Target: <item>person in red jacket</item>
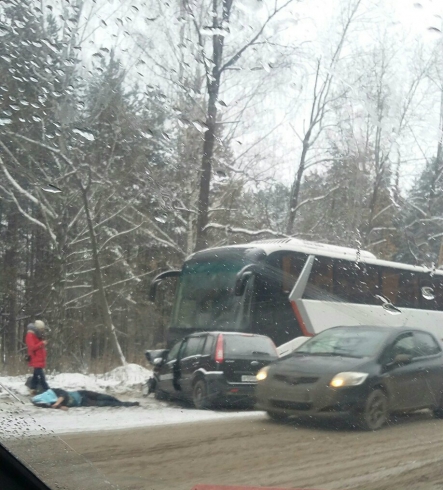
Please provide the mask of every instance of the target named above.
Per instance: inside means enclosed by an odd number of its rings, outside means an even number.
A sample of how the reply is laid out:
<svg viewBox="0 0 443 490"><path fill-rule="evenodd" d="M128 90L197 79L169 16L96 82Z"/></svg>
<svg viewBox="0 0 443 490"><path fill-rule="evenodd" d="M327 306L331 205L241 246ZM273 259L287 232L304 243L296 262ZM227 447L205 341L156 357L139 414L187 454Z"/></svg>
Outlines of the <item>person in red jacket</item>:
<svg viewBox="0 0 443 490"><path fill-rule="evenodd" d="M31 392L36 392L39 383L44 391L48 390L49 388L45 378L44 368L46 367L46 347L47 341L43 340L43 336L45 328L44 322L40 320L36 320L34 324L29 324L27 328L27 333L25 339L28 351L29 364L34 370L30 388L31 388Z"/></svg>

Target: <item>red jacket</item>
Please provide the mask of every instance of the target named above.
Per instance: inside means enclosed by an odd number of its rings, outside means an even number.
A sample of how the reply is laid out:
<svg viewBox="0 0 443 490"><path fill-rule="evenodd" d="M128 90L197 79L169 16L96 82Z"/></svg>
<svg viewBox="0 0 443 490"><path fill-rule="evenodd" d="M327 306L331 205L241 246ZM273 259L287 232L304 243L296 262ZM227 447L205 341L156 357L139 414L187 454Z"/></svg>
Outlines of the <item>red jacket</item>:
<svg viewBox="0 0 443 490"><path fill-rule="evenodd" d="M46 350L45 345L42 340L40 340L34 332L28 331L26 335L25 340L28 350L28 354L30 357L29 366L36 368L46 368Z"/></svg>

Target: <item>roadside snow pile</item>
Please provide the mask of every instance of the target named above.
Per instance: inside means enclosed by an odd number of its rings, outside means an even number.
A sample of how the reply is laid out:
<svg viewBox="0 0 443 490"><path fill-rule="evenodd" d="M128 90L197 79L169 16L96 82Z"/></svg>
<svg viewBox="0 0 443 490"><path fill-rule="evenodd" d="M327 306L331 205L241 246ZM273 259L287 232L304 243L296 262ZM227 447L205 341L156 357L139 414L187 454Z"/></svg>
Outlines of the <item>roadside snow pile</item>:
<svg viewBox="0 0 443 490"><path fill-rule="evenodd" d="M116 368L108 373L101 375L103 381L110 383L119 383L129 387L136 387L141 384L145 383L147 379L151 376L152 372L149 370L139 365L135 364L128 364L125 366L121 366Z"/></svg>
<svg viewBox="0 0 443 490"><path fill-rule="evenodd" d="M148 379L152 374L153 372L137 364L128 364L125 366L120 366L105 374L96 376L96 380L101 387L120 393L140 388Z"/></svg>
<svg viewBox="0 0 443 490"><path fill-rule="evenodd" d="M86 375L78 373L61 373L54 376L47 376L47 380L48 384L52 387L58 388L62 388L66 390L71 391L78 389L97 391L97 384L95 380L95 375Z"/></svg>
<svg viewBox="0 0 443 490"><path fill-rule="evenodd" d="M107 373L98 375L92 374L86 375L79 373L62 373L55 375L48 375L47 378L48 383L51 387L60 388L70 391L79 390L81 389L101 392L106 391L117 393L124 393L140 389L151 375L151 371L137 364L128 364L125 366L118 367ZM0 377L0 396L5 395L2 391L1 385L2 385L21 395L28 395L28 390L25 385L26 380L29 375L24 375L20 376L10 376Z"/></svg>

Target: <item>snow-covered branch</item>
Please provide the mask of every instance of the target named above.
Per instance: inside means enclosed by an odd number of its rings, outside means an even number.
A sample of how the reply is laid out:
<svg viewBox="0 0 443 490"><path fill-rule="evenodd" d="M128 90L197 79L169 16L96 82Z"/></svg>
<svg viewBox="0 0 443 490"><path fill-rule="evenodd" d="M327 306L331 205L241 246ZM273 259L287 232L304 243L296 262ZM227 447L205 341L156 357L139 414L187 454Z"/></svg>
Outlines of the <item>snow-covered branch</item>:
<svg viewBox="0 0 443 490"><path fill-rule="evenodd" d="M110 241L121 236L132 232L136 230L141 227L144 223L144 222L141 223L131 228L120 232L110 237L100 246L99 251L99 252L103 250Z"/></svg>
<svg viewBox="0 0 443 490"><path fill-rule="evenodd" d="M331 189L326 194L312 198L307 199L298 204L294 210L294 211L298 211L299 209L307 204L314 202L320 201L326 198L332 193L336 191L336 190L340 188L340 186L336 186Z"/></svg>
<svg viewBox="0 0 443 490"><path fill-rule="evenodd" d="M222 230L229 233L236 233L243 234L251 236L256 236L264 234L268 234L277 237L281 238L288 237L288 235L283 234L270 229L254 230L244 229L246 228L233 227L229 225L224 225L217 223L208 223L205 228L208 229L215 229Z"/></svg>

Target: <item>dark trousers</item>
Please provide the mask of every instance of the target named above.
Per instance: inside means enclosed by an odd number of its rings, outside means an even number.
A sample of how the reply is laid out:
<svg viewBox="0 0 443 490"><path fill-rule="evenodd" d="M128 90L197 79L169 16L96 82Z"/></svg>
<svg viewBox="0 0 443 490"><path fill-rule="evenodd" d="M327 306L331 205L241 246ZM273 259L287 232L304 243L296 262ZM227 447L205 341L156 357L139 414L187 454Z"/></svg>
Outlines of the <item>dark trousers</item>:
<svg viewBox="0 0 443 490"><path fill-rule="evenodd" d="M129 402L123 402L114 397L110 395L84 390L78 390L78 392L82 397L82 406L92 406L103 407L108 406L112 407L121 406L130 406L133 404Z"/></svg>
<svg viewBox="0 0 443 490"><path fill-rule="evenodd" d="M39 383L42 388L45 391L49 389L49 386L46 381L44 372L43 368L34 368L34 370L31 382L31 389L35 390L36 388L37 390Z"/></svg>

